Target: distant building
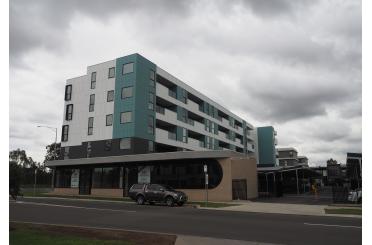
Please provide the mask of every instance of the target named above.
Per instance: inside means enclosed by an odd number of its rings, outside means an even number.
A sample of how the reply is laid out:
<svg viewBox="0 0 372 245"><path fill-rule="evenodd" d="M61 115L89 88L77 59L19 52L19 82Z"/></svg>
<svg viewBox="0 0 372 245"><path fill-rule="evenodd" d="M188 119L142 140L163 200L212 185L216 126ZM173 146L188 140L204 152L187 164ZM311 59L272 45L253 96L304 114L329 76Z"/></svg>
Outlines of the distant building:
<svg viewBox="0 0 372 245"><path fill-rule="evenodd" d="M277 149L278 153L278 157L277 157L279 164L279 166L292 166L303 165L308 166L308 158L305 156L298 156L298 152L295 148L291 147L286 147L288 148L279 148Z"/></svg>
<svg viewBox="0 0 372 245"><path fill-rule="evenodd" d="M346 166L346 175L349 180L350 180L351 189L360 188L362 184L362 154L360 153L347 153Z"/></svg>
<svg viewBox="0 0 372 245"><path fill-rule="evenodd" d="M257 127L255 131L256 135L257 147L255 154L256 154L257 163L261 166L263 166L272 167L277 165L276 156L276 144L277 146L276 132L272 126L267 126L265 127Z"/></svg>

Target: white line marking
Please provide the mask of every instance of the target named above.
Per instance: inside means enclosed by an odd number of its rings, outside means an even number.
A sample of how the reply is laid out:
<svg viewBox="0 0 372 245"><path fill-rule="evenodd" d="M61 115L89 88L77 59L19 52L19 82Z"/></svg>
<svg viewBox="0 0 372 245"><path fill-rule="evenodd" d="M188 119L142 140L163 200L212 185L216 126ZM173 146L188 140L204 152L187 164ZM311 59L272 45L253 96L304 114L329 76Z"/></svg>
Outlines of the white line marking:
<svg viewBox="0 0 372 245"><path fill-rule="evenodd" d="M66 205L50 204L46 203L28 202L12 202L10 203L19 204L26 204L35 205L46 206L50 206L66 208L75 208L79 209L94 210L105 211L122 212L128 212L133 213L137 211L129 210L125 210L109 209L95 208L91 207L87 207L75 206Z"/></svg>
<svg viewBox="0 0 372 245"><path fill-rule="evenodd" d="M360 229L363 227L359 226L354 226L340 225L326 224L322 224L308 223L304 223L305 225L318 226L334 227L350 228L356 228Z"/></svg>

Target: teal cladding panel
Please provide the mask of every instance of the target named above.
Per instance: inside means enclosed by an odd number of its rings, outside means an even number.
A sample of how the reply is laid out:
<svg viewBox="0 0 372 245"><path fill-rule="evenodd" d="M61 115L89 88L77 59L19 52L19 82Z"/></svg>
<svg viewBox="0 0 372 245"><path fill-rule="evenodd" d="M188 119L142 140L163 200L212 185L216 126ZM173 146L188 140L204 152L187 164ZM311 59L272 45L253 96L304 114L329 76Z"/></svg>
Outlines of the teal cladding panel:
<svg viewBox="0 0 372 245"><path fill-rule="evenodd" d="M146 59L138 54L134 54L119 58L116 61L115 93L114 115L113 132L113 138L137 137L151 140L155 140L155 135L148 132L148 126L149 116L152 116L155 120L155 111L148 109L149 93L152 92L155 94L155 88L150 85L150 70L156 70L156 65ZM120 124L120 113L127 111L132 111L132 123ZM133 86L133 97L123 100L121 98L121 89L128 86ZM134 62L134 71L131 73L122 75L123 64Z"/></svg>
<svg viewBox="0 0 372 245"><path fill-rule="evenodd" d="M274 128L270 126L266 127L258 127L257 130L258 146L259 160L259 164L263 164L268 165L275 166L276 160L275 153L274 132Z"/></svg>

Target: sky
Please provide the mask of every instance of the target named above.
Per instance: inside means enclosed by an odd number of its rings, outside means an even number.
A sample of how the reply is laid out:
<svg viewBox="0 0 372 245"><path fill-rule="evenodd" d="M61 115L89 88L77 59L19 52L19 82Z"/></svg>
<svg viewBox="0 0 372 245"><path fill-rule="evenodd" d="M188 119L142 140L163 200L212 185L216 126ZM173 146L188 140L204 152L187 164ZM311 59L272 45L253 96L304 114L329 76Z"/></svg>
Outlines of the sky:
<svg viewBox="0 0 372 245"><path fill-rule="evenodd" d="M37 124L58 127L58 141L60 141L61 126L63 121L64 87L67 79L86 74L87 66L135 53L139 53L180 79L257 127L271 125L277 130L278 147L295 147L299 155L307 155L310 165L325 165L327 159L332 158L344 164L346 160L346 152L362 152L362 33L361 1L324 0L320 1L312 0L245 0L185 1L163 0L155 1L95 0L85 1L11 0L10 5L9 73L10 77L10 113L9 118L10 150L20 148L25 150L34 160L43 161L46 145L54 142L54 132L46 128L38 128Z"/></svg>

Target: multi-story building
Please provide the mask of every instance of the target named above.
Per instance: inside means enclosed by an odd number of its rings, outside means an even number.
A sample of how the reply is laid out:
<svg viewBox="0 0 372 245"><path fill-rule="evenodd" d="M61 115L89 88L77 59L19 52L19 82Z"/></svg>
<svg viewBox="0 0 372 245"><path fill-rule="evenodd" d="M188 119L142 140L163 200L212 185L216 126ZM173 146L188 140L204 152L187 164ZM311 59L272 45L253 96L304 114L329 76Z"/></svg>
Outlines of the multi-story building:
<svg viewBox="0 0 372 245"><path fill-rule="evenodd" d="M47 162L45 165L54 169L54 191L58 194L76 194L119 197L127 195L128 189L134 183L151 183L166 184L186 192L192 201L204 199L205 178L208 178L209 199L216 200L247 199L257 197L257 176L256 161L253 156L255 151L254 128L251 124L173 76L139 54L133 54L88 67L87 74L67 80L65 91L65 104L61 143L61 156L59 160Z"/></svg>
<svg viewBox="0 0 372 245"><path fill-rule="evenodd" d="M277 151L276 149L277 141L276 137L277 133L272 126L268 126L264 127L259 127L255 128L254 134L256 137L257 146L256 148L255 155L257 160L257 164L259 164L261 168L262 167L270 167L277 166Z"/></svg>
<svg viewBox="0 0 372 245"><path fill-rule="evenodd" d="M193 150L230 150L250 154L254 153L254 140L252 133L254 127L246 121L173 76L139 54L134 54L95 65L89 66L85 75L67 80L65 92L65 105L62 135L62 159L73 158L95 157L156 152L163 152Z"/></svg>

